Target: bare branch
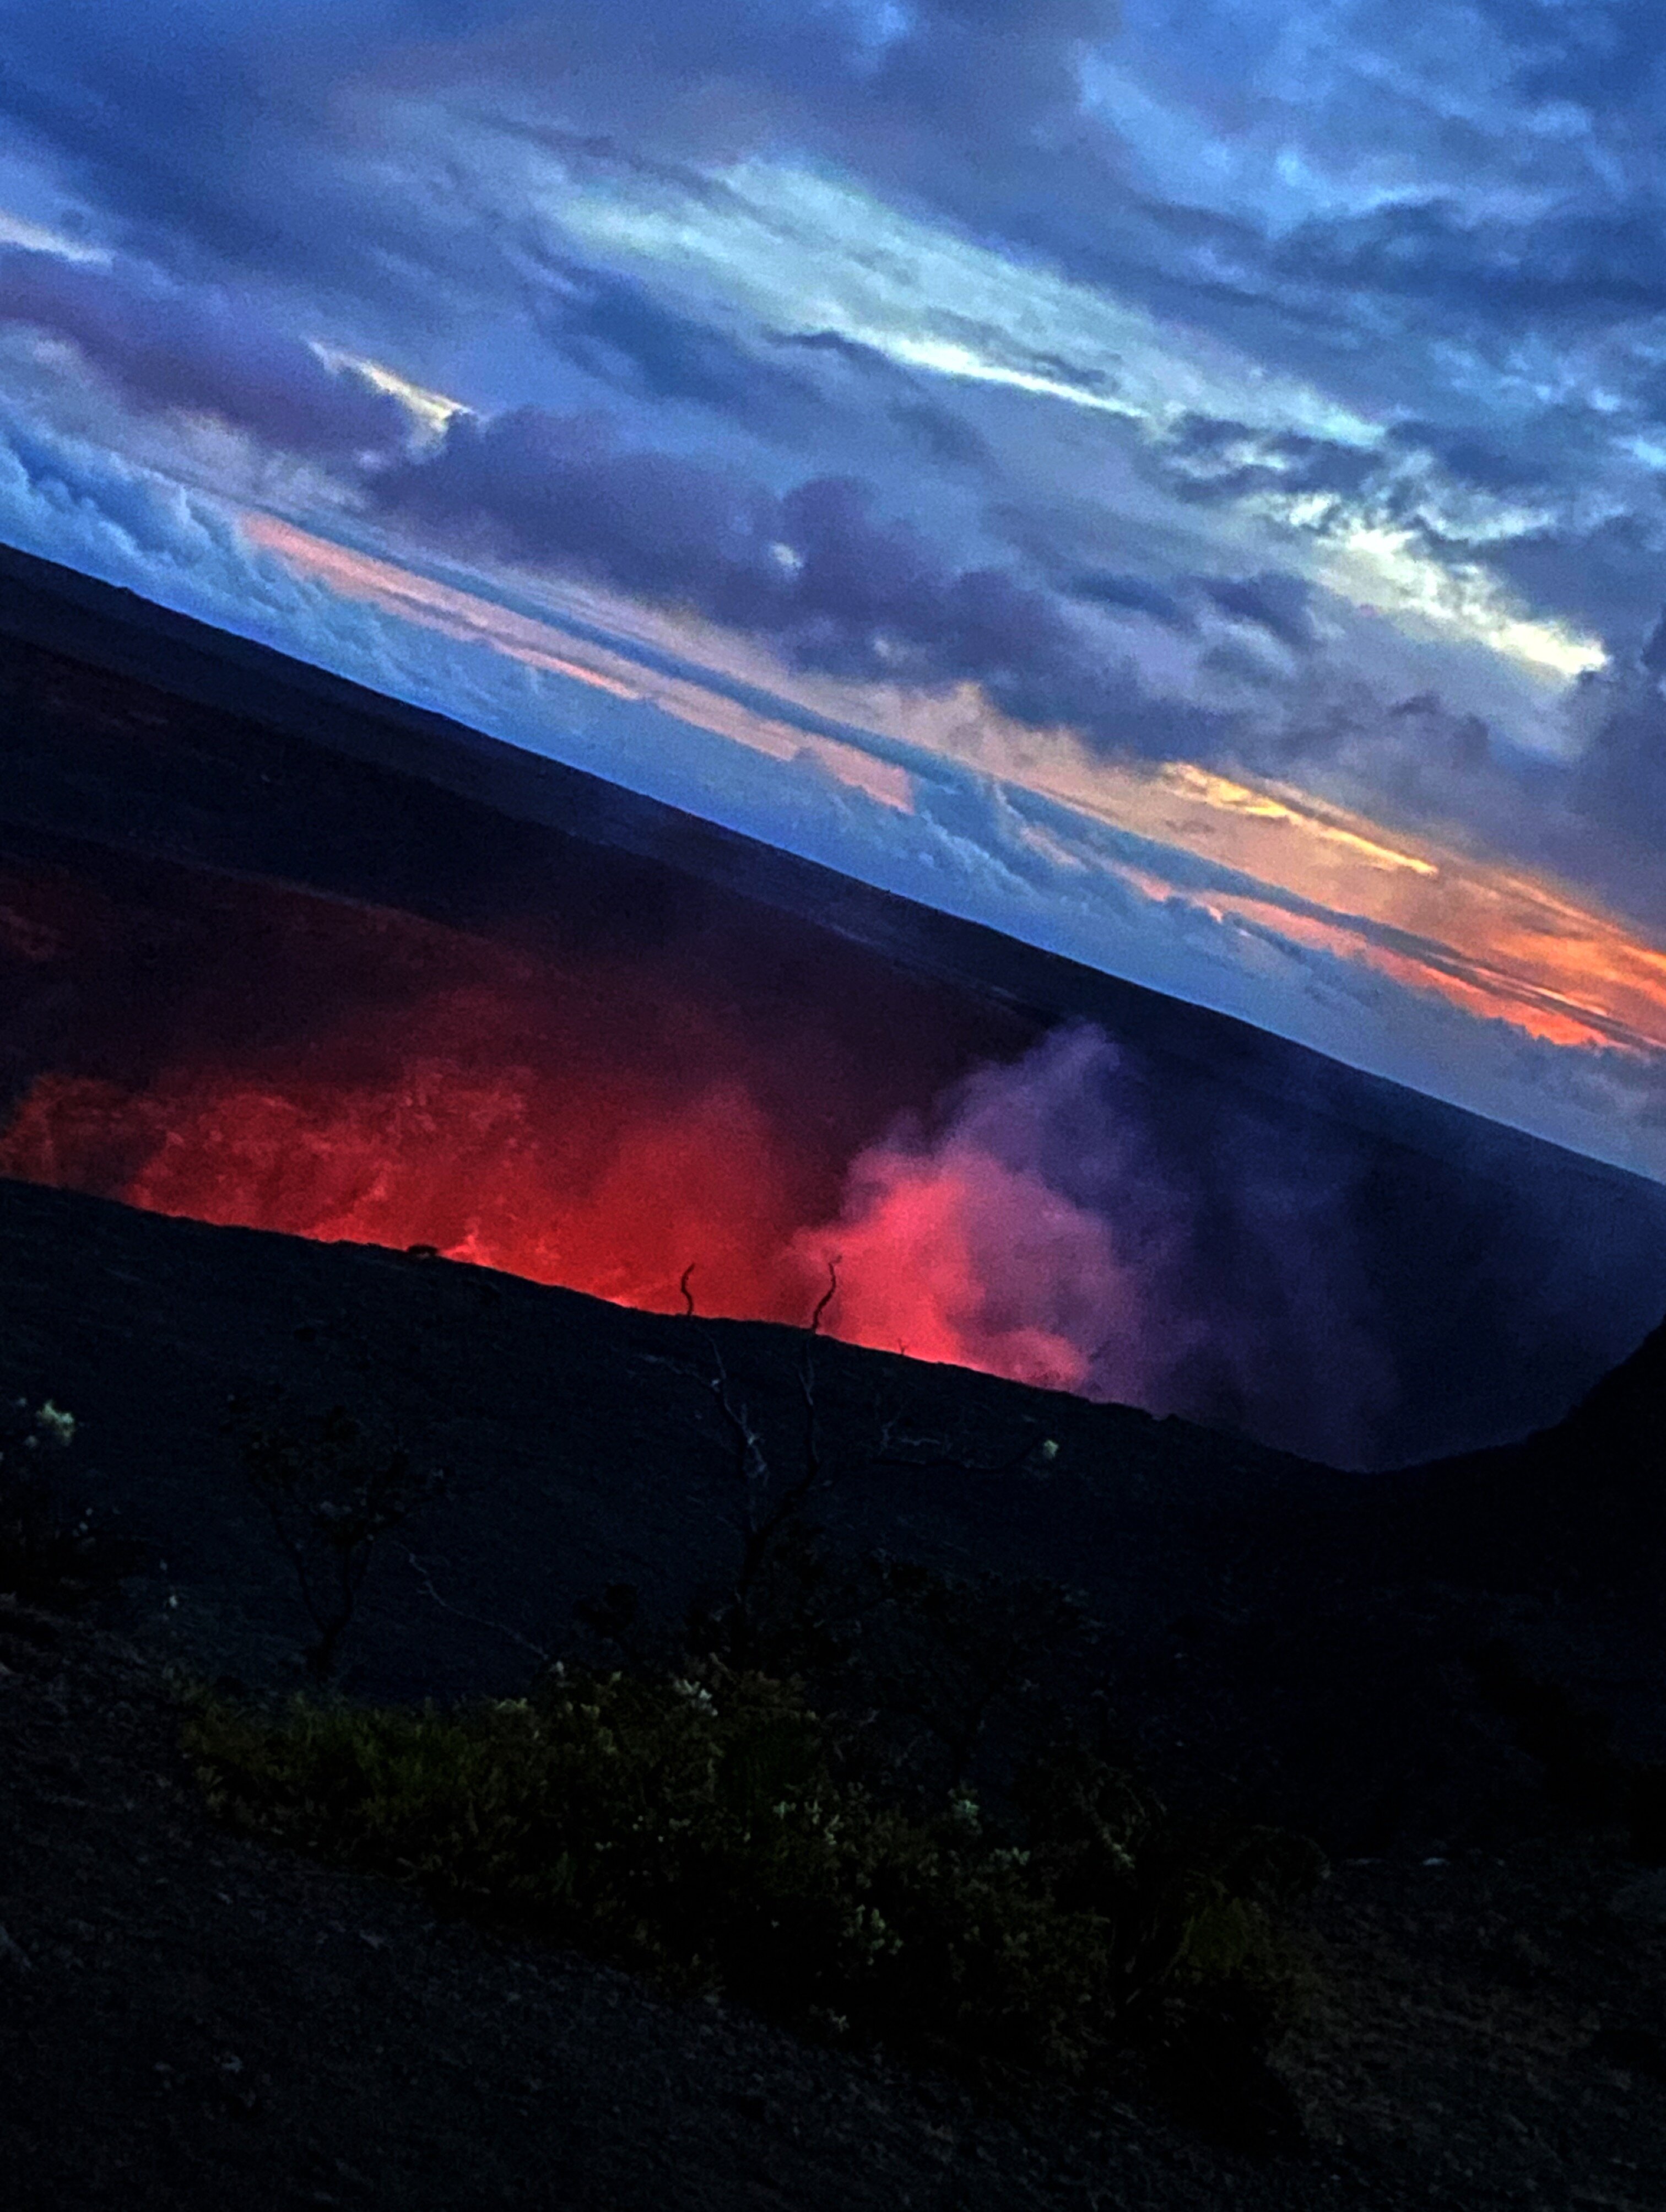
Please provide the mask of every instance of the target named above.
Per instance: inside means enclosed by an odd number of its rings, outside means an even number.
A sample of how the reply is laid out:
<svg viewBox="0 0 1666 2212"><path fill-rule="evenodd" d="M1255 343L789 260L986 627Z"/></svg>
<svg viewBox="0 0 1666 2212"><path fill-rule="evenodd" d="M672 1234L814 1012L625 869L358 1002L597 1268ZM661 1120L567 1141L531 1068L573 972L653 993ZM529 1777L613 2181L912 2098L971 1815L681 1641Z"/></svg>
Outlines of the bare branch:
<svg viewBox="0 0 1666 2212"><path fill-rule="evenodd" d="M377 1540L445 1489L449 1477L443 1468L416 1474L403 1444L377 1437L339 1405L312 1420L277 1428L259 1421L253 1401L233 1397L225 1428L238 1440L245 1474L261 1498L280 1547L291 1563L302 1604L315 1633L306 1656L308 1673L323 1680L332 1673L340 1644L353 1620Z"/></svg>
<svg viewBox="0 0 1666 2212"><path fill-rule="evenodd" d="M828 1285L815 1305L809 1326L809 1334L813 1338L819 1334L822 1320L828 1308L837 1295L839 1286L837 1271L842 1255L836 1255L828 1261Z"/></svg>
<svg viewBox="0 0 1666 2212"><path fill-rule="evenodd" d="M753 1424L748 1407L735 1399L725 1365L715 1340L707 1333L706 1340L715 1373L705 1384L714 1396L735 1440L736 1472L740 1479L746 1504L748 1531L756 1533L758 1513L770 1486L770 1473L761 1438Z"/></svg>
<svg viewBox="0 0 1666 2212"><path fill-rule="evenodd" d="M406 1556L425 1593L438 1607L463 1621L505 1637L543 1664L548 1664L553 1655L504 1623L467 1612L447 1601L437 1590L425 1565L413 1553L407 1552Z"/></svg>

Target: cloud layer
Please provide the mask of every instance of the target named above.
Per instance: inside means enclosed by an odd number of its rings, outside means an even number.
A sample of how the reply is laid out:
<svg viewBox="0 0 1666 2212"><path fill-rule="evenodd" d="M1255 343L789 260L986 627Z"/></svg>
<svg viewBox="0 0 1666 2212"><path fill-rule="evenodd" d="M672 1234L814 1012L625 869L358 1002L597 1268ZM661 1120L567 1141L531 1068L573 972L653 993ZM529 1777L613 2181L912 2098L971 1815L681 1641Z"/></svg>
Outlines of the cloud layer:
<svg viewBox="0 0 1666 2212"><path fill-rule="evenodd" d="M167 283L150 270L124 266L111 269L43 251L0 247L0 321L69 343L88 368L141 411L211 415L229 427L293 453L342 463L404 444L411 428L404 408L352 375L332 372L279 323L221 290Z"/></svg>
<svg viewBox="0 0 1666 2212"><path fill-rule="evenodd" d="M1161 0L748 0L721 10L652 0L281 0L131 8L0 0L0 362L13 403L3 494L12 536L883 880L1583 1142L1618 1097L1626 1158L1660 1159L1646 962L1666 933L1666 649L1661 643L1666 389L1659 57L1635 9L1459 0L1425 11L1203 0L1182 19ZM1249 808L1312 854L1329 808L1358 844L1436 854L1390 899L1239 848ZM512 612L588 604L614 629L613 705L562 685L570 648L506 647ZM1177 762L1202 775L1220 836L1164 846L1136 772ZM409 568L400 595L274 552L280 523ZM506 614L436 614L435 575Z"/></svg>

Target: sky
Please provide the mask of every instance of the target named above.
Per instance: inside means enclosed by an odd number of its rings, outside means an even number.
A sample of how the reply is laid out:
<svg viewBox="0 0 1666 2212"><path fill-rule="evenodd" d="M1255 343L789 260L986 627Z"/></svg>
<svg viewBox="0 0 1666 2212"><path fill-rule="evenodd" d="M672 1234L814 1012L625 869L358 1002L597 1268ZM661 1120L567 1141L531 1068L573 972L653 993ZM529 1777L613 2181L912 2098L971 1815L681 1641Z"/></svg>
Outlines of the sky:
<svg viewBox="0 0 1666 2212"><path fill-rule="evenodd" d="M1493 0L1392 9L1360 0L0 0L0 538L877 884L1261 1026L1433 1095L1666 1181L1666 259L1663 52L1644 10L1602 0Z"/></svg>

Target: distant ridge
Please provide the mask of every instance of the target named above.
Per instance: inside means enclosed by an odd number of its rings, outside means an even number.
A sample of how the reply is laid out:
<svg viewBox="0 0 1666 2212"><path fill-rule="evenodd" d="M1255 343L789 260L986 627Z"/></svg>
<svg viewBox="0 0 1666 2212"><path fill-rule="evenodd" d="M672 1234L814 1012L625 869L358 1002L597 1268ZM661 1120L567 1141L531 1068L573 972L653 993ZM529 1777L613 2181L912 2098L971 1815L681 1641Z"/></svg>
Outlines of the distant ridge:
<svg viewBox="0 0 1666 2212"><path fill-rule="evenodd" d="M1657 1603L1666 1600L1666 1320L1627 1358L1600 1380L1563 1419L1514 1445L1502 1445L1422 1470L1432 1520L1444 1526L1456 1553L1481 1579L1576 1582L1651 1593Z"/></svg>

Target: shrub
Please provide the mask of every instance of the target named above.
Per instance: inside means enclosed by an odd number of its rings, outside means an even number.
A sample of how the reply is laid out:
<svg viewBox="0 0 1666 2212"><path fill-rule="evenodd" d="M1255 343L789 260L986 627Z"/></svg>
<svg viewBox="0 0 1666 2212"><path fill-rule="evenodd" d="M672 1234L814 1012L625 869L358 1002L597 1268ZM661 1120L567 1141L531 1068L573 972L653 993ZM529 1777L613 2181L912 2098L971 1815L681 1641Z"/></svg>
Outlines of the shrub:
<svg viewBox="0 0 1666 2212"><path fill-rule="evenodd" d="M778 2017L987 2069L1045 2070L1081 2080L1176 2008L1213 2005L1265 2027L1281 2012L1291 1966L1275 1914L1320 1871L1312 1847L1266 1832L1211 1830L1177 1821L1148 1794L1081 1747L1063 1743L1030 1763L1014 1787L1012 1820L996 1825L964 1791L925 1814L883 1802L839 1773L833 1731L793 1684L718 1666L693 1679L551 1669L527 1698L443 1709L368 1709L303 1698L264 1711L199 1690L191 1698L185 1743L215 1811L237 1826L416 1885L435 1905L560 1940L653 1974L675 1990L720 1988Z"/></svg>

